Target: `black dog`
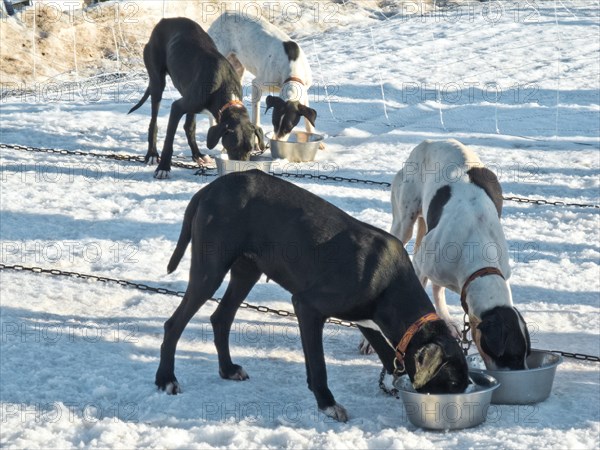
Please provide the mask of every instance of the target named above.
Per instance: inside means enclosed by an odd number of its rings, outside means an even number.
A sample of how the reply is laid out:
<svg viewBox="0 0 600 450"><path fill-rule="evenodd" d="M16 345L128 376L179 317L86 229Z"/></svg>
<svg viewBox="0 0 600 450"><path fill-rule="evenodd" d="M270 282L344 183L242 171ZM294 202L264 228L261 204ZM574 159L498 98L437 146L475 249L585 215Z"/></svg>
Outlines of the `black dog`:
<svg viewBox="0 0 600 450"><path fill-rule="evenodd" d="M435 310L416 276L407 253L399 240L386 232L356 220L324 200L290 183L255 170L221 177L198 192L187 207L180 237L168 266L169 273L175 270L192 239L192 255L189 283L184 299L165 325L165 334L155 383L160 388L174 394L180 390L174 372L174 357L177 343L187 323L220 285L227 272L231 269L231 279L223 298L211 318L219 362L219 373L224 379L243 380L249 377L241 366L232 363L229 350L229 332L237 309L263 273L292 293L292 302L297 315L305 358L309 390L313 391L320 409L329 416L341 421L347 420L347 412L335 400L328 387L322 340L324 321L331 316L358 322L360 329L374 347L388 372L394 372L395 358L402 359L415 388L424 392L462 393L468 385L468 368L463 354L444 321L437 319L416 327L415 323Z"/></svg>
<svg viewBox="0 0 600 450"><path fill-rule="evenodd" d="M200 161L204 156L199 150L195 137L196 124L195 114L207 109L219 123L208 130L207 147L212 150L221 138L230 159L247 160L257 137L260 149L264 149L263 130L251 123L248 113L241 101L242 96L241 81L230 63L218 51L210 36L194 21L184 18L162 19L155 27L144 49L144 61L149 77L149 84L143 97L128 113L135 111L151 96L152 106L151 119L148 132L148 151L145 158L147 163L152 164L159 160L156 145L157 127L156 122L167 73L183 97L172 104L166 136L159 164L155 173L155 178L168 178L171 167L174 136L181 117L186 114L184 128L194 161Z"/></svg>

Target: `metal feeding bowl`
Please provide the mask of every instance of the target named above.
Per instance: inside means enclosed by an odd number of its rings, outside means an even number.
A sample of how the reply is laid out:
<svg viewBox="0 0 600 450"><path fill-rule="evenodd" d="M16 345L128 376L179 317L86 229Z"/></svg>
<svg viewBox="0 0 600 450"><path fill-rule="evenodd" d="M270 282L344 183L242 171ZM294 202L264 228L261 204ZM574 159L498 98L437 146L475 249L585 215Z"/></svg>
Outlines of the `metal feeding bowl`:
<svg viewBox="0 0 600 450"><path fill-rule="evenodd" d="M491 403L496 404L528 404L541 402L549 397L552 387L557 367L564 360L559 355L546 351L532 349L531 353L527 360L528 370L483 370L488 374L497 379L502 386L493 393ZM479 367L484 368L483 360L479 354L467 355L467 362L471 368Z"/></svg>
<svg viewBox="0 0 600 450"><path fill-rule="evenodd" d="M215 159L219 176L225 175L231 173L240 172L249 170L258 169L268 173L272 170L273 159L261 155L255 156L251 156L249 161L231 160L230 161L227 154L216 155Z"/></svg>
<svg viewBox="0 0 600 450"><path fill-rule="evenodd" d="M429 394L419 393L415 391L408 376L403 376L397 379L394 384L400 394L404 404L404 409L407 417L412 424L425 429L436 430L453 430L474 427L485 421L492 394L499 386L498 380L480 370L473 370L468 372L471 382L464 393L454 394Z"/></svg>
<svg viewBox="0 0 600 450"><path fill-rule="evenodd" d="M324 139L323 135L298 131L293 131L289 136L288 141L281 141L272 139L273 132L266 133L270 141L271 154L274 159L286 159L291 162L306 162L313 161L320 146Z"/></svg>

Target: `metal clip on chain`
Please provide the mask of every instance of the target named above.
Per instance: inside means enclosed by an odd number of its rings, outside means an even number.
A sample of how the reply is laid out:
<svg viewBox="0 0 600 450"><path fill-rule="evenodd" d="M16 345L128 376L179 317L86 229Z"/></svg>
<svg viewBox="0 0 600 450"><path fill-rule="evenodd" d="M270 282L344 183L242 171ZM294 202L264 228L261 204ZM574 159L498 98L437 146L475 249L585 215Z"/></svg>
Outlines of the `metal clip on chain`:
<svg viewBox="0 0 600 450"><path fill-rule="evenodd" d="M468 319L468 316L465 312L463 319L463 327L461 340L459 342L465 356L467 356L470 348L473 342L468 338L468 334L471 329L470 323Z"/></svg>
<svg viewBox="0 0 600 450"><path fill-rule="evenodd" d="M394 397L398 399L401 399L398 395L398 391L396 388L388 389L385 385L384 380L386 372L386 368L382 368L379 379L379 386L382 391L389 395Z"/></svg>

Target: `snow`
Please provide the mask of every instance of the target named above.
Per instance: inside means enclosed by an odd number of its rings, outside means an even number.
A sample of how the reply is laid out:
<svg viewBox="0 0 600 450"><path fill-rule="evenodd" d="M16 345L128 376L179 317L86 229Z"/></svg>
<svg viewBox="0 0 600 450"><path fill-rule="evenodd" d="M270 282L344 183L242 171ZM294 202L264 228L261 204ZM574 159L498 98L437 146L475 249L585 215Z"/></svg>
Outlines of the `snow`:
<svg viewBox="0 0 600 450"><path fill-rule="evenodd" d="M209 318L216 305L209 301L186 328L176 354L176 372L184 393L168 397L153 386L164 322L178 305L179 298L102 283L3 270L0 274L0 363L0 446L8 448L283 448L471 448L475 447L596 448L600 446L600 375L598 364L566 358L558 368L551 397L538 405L492 406L485 423L472 429L442 433L424 431L408 423L401 402L382 393L377 384L381 365L376 357L358 355L359 334L353 329L327 324L324 342L330 389L351 415L347 424L336 423L317 411L314 397L306 387L304 361L295 321L241 308L231 333L232 356L251 375L246 382L220 380ZM287 165L286 170L390 182L410 152L421 140L454 137L471 146L499 176L506 195L591 204L600 203L599 10L597 1L493 2L468 4L421 15L349 5L343 23L328 25L303 22L299 41L311 59L315 81L310 105L318 110L317 130L327 134L327 147L313 164ZM153 169L134 163L1 149L1 262L96 274L183 291L187 285L188 254L175 274L166 275L166 265L178 237L184 210L193 193L215 178L194 175L194 171L174 168L171 180L153 180ZM513 299L529 324L534 347L598 355L600 351L598 209L506 202L502 220L511 253ZM64 83L63 96L47 97L40 91L2 98L0 142L73 150L145 155L149 104L128 117L126 113L145 89L144 77L132 76L122 82L97 84L97 100ZM381 186L287 179L325 198L357 218L388 231L392 220L388 190ZM249 295L248 302L292 311L288 293L264 277ZM169 84L159 116L159 142L164 138L170 102L178 95ZM189 149L181 129L175 140L176 156L189 161ZM458 321L462 316L458 295L448 294L449 310ZM198 124L198 141L204 142L208 121L203 116ZM270 131L270 116L263 118L264 131ZM226 282L215 295L223 295Z"/></svg>

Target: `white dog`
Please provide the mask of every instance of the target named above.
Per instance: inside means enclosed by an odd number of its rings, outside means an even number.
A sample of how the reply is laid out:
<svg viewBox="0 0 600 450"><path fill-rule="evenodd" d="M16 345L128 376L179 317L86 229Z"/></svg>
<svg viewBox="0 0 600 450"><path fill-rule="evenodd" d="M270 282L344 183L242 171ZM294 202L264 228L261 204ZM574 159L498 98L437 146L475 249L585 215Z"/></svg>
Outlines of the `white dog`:
<svg viewBox="0 0 600 450"><path fill-rule="evenodd" d="M430 278L437 312L448 324L452 324L445 300L445 287L460 294L463 308L469 316L474 340L488 368L526 369L526 356L530 353L530 341L526 325L520 313L514 308L509 283L510 271L508 247L500 221L503 200L501 187L495 174L485 167L475 152L453 139L444 141L424 141L412 151L402 170L395 176L392 186L392 200L393 221L391 232L405 244L411 239L415 222L418 222L413 263L417 275L424 287Z"/></svg>
<svg viewBox="0 0 600 450"><path fill-rule="evenodd" d="M252 82L252 120L256 127L260 125L260 105L263 89L273 93L280 92L279 98L269 94L266 99L267 109L273 108L272 122L274 129L274 140L287 140L292 130L298 123L301 117L305 117L305 126L309 134L313 132L317 114L315 110L309 107L308 90L312 83L312 73L306 57L301 48L283 31L261 18L253 20L243 15L225 11L209 28L208 33L214 41L218 49L232 64L242 79L246 69L256 77Z"/></svg>

